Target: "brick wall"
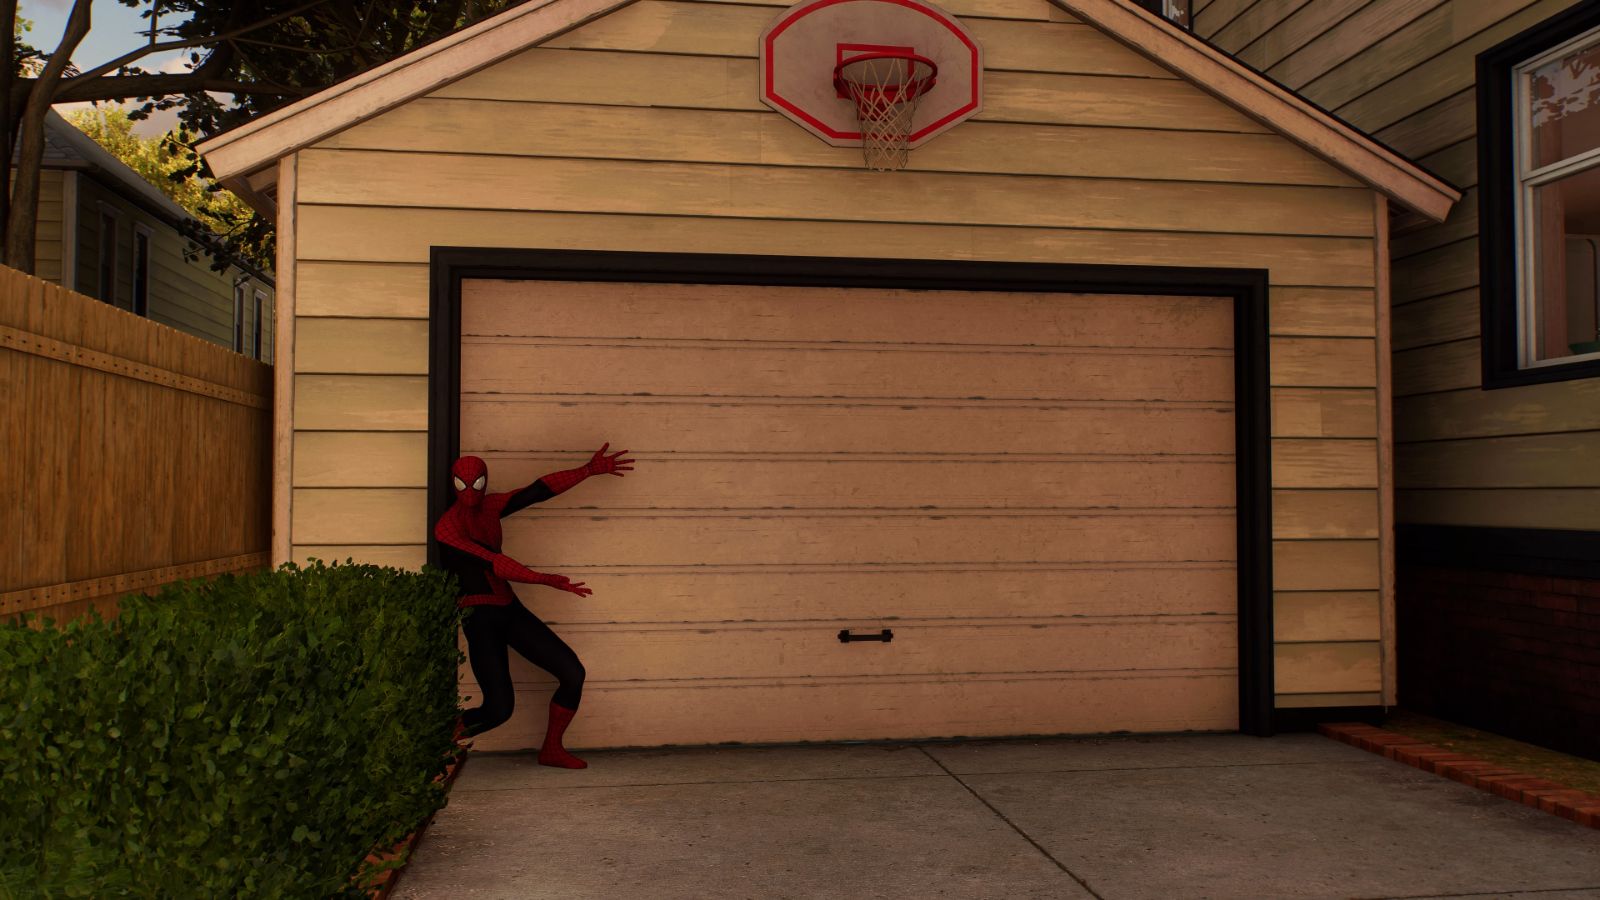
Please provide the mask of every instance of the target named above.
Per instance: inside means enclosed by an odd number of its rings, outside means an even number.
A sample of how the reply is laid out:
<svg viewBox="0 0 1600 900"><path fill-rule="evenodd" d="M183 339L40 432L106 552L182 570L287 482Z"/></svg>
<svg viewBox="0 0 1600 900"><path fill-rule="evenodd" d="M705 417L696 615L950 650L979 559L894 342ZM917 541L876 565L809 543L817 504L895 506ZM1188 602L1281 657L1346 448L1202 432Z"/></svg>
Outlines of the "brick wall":
<svg viewBox="0 0 1600 900"><path fill-rule="evenodd" d="M1398 701L1407 708L1564 751L1600 759L1600 580L1452 568L1401 563L1397 571L1396 605Z"/></svg>

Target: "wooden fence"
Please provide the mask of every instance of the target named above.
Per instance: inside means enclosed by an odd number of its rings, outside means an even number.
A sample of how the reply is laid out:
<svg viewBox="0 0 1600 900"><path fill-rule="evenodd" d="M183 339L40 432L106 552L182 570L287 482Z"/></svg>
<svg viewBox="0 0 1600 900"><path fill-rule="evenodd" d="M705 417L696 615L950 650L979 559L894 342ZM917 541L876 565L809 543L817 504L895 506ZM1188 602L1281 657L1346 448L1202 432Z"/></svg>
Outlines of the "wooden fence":
<svg viewBox="0 0 1600 900"><path fill-rule="evenodd" d="M270 543L271 368L221 347L9 268L0 267L0 422L4 423L0 502L0 617L35 611L64 621L93 607L111 612L120 596L184 579L265 567Z"/></svg>

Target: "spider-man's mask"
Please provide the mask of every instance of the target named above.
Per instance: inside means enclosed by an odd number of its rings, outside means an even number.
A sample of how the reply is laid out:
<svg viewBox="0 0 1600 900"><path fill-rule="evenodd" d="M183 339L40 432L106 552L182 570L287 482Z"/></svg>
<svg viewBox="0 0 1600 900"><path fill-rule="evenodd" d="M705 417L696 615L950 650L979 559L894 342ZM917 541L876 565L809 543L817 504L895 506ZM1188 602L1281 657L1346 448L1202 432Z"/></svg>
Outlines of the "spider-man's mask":
<svg viewBox="0 0 1600 900"><path fill-rule="evenodd" d="M486 485L487 467L483 460L474 456L465 456L458 459L452 467L452 484L458 501L469 507L477 507L484 497Z"/></svg>

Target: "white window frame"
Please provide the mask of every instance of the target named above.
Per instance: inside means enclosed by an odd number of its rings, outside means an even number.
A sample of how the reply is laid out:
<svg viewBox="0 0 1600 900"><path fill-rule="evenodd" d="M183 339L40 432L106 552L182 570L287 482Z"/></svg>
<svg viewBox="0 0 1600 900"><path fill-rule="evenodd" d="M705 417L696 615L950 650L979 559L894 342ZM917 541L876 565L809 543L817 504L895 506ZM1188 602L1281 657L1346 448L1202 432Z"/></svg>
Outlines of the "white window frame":
<svg viewBox="0 0 1600 900"><path fill-rule="evenodd" d="M1532 71L1589 46L1600 47L1600 28L1594 28L1519 64L1513 69L1515 196L1515 223L1517 246L1517 343L1519 367L1525 369L1561 365L1590 360L1600 360L1600 352L1567 355L1541 360L1537 358L1542 333L1537 286L1538 251L1536 230L1529 221L1534 209L1534 192L1536 188L1600 165L1600 147L1530 171L1528 166L1533 157L1532 103L1531 98Z"/></svg>

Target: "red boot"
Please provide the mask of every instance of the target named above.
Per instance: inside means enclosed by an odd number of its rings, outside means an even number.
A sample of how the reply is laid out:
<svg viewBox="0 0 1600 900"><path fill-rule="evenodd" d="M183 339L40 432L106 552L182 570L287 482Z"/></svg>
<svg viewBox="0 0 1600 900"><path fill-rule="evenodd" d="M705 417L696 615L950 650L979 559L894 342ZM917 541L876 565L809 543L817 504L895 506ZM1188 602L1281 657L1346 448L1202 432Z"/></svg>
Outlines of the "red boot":
<svg viewBox="0 0 1600 900"><path fill-rule="evenodd" d="M575 714L575 710L569 709L552 702L549 711L549 720L546 737L537 758L541 765L573 769L582 769L587 767L587 763L566 751L562 745L562 736Z"/></svg>

